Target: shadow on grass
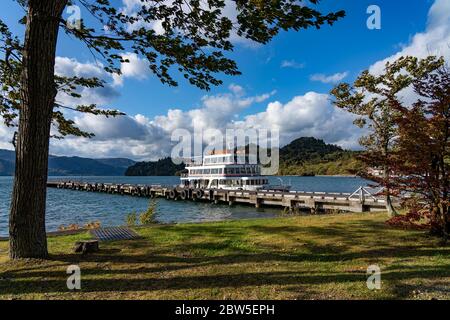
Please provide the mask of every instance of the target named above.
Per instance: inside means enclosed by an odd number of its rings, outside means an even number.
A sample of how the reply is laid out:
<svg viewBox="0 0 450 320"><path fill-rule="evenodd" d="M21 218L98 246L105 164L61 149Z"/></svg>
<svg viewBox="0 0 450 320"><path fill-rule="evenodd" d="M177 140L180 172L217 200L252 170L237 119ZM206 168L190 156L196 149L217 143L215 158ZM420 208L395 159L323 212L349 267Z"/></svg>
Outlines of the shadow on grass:
<svg viewBox="0 0 450 320"><path fill-rule="evenodd" d="M429 242L425 244L411 241L402 243L402 231L381 228L382 223L369 221L350 221L326 226L277 226L251 225L244 228L211 225L162 227L155 231L169 240L172 233L179 235L176 241L165 244L153 232L147 232L144 239L107 243L99 253L84 256L72 254L57 254L52 256L53 261L41 264L11 268L0 274L0 294L50 293L67 292L65 268L72 263L81 265L83 292L180 290L218 288L237 288L266 285L286 286L280 290L290 290L303 285L354 283L365 283L367 277L365 272L343 272L338 265L344 261L357 261L361 266L370 261L376 263L385 259L416 259L450 255L450 248L436 248ZM396 297L405 297L409 292L402 281L410 279L437 280L450 276L449 266L433 266L416 264L416 266L387 266L382 275L384 281L391 281ZM279 236L289 240L289 246L299 250L288 250L284 247L269 243L251 246L248 232L261 236ZM268 267L266 272L257 272L251 267L260 264ZM319 273L322 263L331 264L330 271ZM233 272L233 267L240 264L246 271L239 273ZM290 271L281 271L271 267L280 263ZM326 237L327 243L320 243L320 237ZM312 271L303 272L306 266L311 266ZM185 275L193 268L198 268L190 275ZM421 241L424 235L414 233ZM394 238L391 232L401 232ZM159 239L159 244L155 246L154 239ZM208 269L220 274L209 274Z"/></svg>
<svg viewBox="0 0 450 320"><path fill-rule="evenodd" d="M83 268L81 274L85 276L82 281L82 292L132 291L181 290L219 288L239 288L251 286L271 285L286 286L311 285L343 283L364 283L366 279L366 274L344 273L316 274L312 272L308 274L296 272L263 272L259 273L249 272L237 274L221 275L203 275L159 277L153 269L140 268L136 270L129 270L124 272L123 277L114 276L110 278L105 277L106 275L120 270L103 271L98 269ZM23 279L18 282L12 280L4 280L0 282L0 293L7 294L46 293L67 292L66 283L66 276L63 272L57 273L53 271L41 271L33 274L31 278ZM448 269L444 267L431 267L418 270L394 271L383 274L383 282L412 279L436 279L448 274ZM405 290L396 289L399 297L408 294Z"/></svg>

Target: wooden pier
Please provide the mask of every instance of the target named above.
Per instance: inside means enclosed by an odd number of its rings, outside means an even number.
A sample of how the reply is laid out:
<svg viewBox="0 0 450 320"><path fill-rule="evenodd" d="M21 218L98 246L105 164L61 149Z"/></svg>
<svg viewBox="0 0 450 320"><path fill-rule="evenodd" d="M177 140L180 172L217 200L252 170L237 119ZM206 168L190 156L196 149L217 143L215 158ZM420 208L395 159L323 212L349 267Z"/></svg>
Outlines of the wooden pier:
<svg viewBox="0 0 450 320"><path fill-rule="evenodd" d="M257 208L264 206L272 206L290 209L307 210L313 213L320 211L341 211L360 212L385 211L385 200L379 196L373 195L363 187L360 188L353 193L335 193L315 192L293 191L285 192L265 190L253 191L241 191L217 189L196 189L170 186L154 185L140 185L124 184L102 183L93 183L74 181L48 181L46 187L93 192L100 192L112 194L154 198L159 197L165 198L169 200L202 201L212 202L216 204L223 203L231 205L235 204L244 204L253 205Z"/></svg>

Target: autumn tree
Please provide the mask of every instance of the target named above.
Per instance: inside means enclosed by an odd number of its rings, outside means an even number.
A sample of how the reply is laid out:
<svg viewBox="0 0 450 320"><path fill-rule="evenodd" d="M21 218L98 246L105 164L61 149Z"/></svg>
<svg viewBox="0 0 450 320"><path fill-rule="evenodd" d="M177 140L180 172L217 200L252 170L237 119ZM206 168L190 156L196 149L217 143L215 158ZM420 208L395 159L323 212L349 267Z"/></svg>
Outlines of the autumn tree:
<svg viewBox="0 0 450 320"><path fill-rule="evenodd" d="M432 233L440 235L447 241L450 230L450 215L449 211L450 197L450 70L443 65L432 72L422 73L424 66L424 60L413 59L408 67L409 71L413 73L421 73L413 82L412 86L417 99L411 106L403 105L398 106L399 115L397 119L398 125L398 149L396 153L394 164L394 186L406 194L416 199L419 211L429 214ZM438 63L443 63L442 58Z"/></svg>
<svg viewBox="0 0 450 320"><path fill-rule="evenodd" d="M372 74L367 70L362 72L352 85L345 83L338 84L331 92L335 99L334 104L338 107L356 115L355 124L360 127L366 129L367 134L360 139L360 144L364 147L365 151L359 158L365 163L367 168L382 168L382 177L366 171L360 174L384 187L384 192L386 199L386 208L391 216L397 214L392 202L392 195L398 191L393 184L393 168L396 164L395 160L398 138L398 118L400 114L402 103L402 99L407 90L411 87L414 81L433 71L441 65L442 61L433 57L418 62L416 57L402 57L393 62L387 62L383 71L379 74Z"/></svg>
<svg viewBox="0 0 450 320"><path fill-rule="evenodd" d="M104 85L100 79L67 78L55 76L54 68L57 45L60 32L81 42L102 61L107 72L120 74L120 64L129 62L122 58L123 51L130 51L148 60L150 71L164 83L173 86L178 85L173 74L180 74L191 84L207 90L213 85L222 84L217 74L235 75L239 74L236 63L224 55L234 48L230 40L232 33L264 45L282 30L298 30L312 27L319 28L325 24L332 24L345 15L343 11L323 14L313 8L320 0L311 0L307 3L294 0L261 1L257 0L204 0L143 0L135 13L131 14L112 5L109 0L12 0L24 9L24 17L19 21L25 25L25 36L20 38L13 34L5 23L0 24L0 47L3 53L0 60L2 95L0 102L0 113L7 125L18 126L16 145L16 167L9 226L11 258L47 257L47 246L45 228L45 206L49 140L51 134L60 137L69 134L88 136L92 135L77 128L72 120L66 118L65 106L58 104L55 98L60 91L78 98L81 87L96 87ZM63 12L68 5L77 5L83 9L83 14L91 17L90 26L85 18L75 27L63 19ZM72 109L77 111L110 116L119 115L118 111L101 109L94 105L81 105ZM234 5L236 12L236 22L225 15L226 5ZM163 30L158 33L146 26L159 21Z"/></svg>

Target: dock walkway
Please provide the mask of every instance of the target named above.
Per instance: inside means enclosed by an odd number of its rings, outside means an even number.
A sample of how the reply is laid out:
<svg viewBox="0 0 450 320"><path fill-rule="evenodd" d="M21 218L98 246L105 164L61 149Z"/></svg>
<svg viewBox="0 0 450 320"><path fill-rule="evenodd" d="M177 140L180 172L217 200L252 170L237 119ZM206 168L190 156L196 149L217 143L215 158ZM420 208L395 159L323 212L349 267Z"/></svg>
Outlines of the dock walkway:
<svg viewBox="0 0 450 320"><path fill-rule="evenodd" d="M381 196L373 195L364 188L360 188L352 194L348 193L335 193L315 192L293 191L285 192L265 190L253 191L241 191L217 189L195 189L171 186L155 185L100 183L94 183L71 181L48 181L47 187L82 191L155 198L162 197L169 200L202 201L208 201L216 204L225 203L230 205L237 204L244 204L253 205L257 208L264 206L272 206L291 209L309 210L312 212L332 210L337 211L362 212L385 211L385 199Z"/></svg>

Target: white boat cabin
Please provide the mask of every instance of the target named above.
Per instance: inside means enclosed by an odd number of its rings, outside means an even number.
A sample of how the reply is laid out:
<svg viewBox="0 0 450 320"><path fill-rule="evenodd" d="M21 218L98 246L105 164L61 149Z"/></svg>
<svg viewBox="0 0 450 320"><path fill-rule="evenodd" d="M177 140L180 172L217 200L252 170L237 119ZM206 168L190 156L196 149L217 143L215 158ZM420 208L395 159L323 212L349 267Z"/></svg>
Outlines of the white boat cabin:
<svg viewBox="0 0 450 320"><path fill-rule="evenodd" d="M193 162L187 164L185 172L181 177L181 186L186 187L216 189L245 190L255 190L262 189L269 185L267 177L261 175L261 165L249 163L248 158L242 153L224 150L222 151L214 151L202 158L202 163L197 163Z"/></svg>

